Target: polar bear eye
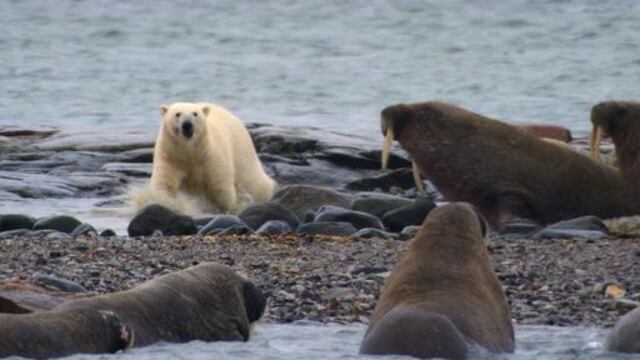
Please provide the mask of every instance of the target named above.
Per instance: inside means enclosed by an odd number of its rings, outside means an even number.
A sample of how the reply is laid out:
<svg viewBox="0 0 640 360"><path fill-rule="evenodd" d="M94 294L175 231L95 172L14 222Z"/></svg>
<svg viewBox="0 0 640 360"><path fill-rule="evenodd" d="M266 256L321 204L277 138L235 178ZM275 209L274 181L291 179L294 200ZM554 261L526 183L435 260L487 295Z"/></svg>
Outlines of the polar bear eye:
<svg viewBox="0 0 640 360"><path fill-rule="evenodd" d="M176 117L180 117L181 116L181 112L177 112L176 115Z"/></svg>
<svg viewBox="0 0 640 360"><path fill-rule="evenodd" d="M198 116L197 112L194 112L192 113L194 117L197 117Z"/></svg>

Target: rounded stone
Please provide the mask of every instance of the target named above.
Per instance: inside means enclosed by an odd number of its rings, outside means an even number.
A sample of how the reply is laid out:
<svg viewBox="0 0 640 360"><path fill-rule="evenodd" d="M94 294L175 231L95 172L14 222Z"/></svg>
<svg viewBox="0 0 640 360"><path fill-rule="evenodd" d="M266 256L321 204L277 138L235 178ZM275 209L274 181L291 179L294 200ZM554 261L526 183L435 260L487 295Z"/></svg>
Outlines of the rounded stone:
<svg viewBox="0 0 640 360"><path fill-rule="evenodd" d="M257 229L269 220L279 220L287 222L292 229L297 228L299 223L297 217L283 206L273 201L269 201L267 202L262 202L251 205L241 211L238 217L246 223L251 229Z"/></svg>
<svg viewBox="0 0 640 360"><path fill-rule="evenodd" d="M165 235L191 235L197 233L197 228L192 218L188 216L177 213L170 209L158 204L153 204L147 206L140 210L136 216L130 221L127 231L130 237L152 235L155 231L159 231Z"/></svg>
<svg viewBox="0 0 640 360"><path fill-rule="evenodd" d="M67 234L71 234L78 226L82 224L79 220L71 216L63 215L53 216L42 218L36 221L33 226L33 230L54 230L62 232Z"/></svg>

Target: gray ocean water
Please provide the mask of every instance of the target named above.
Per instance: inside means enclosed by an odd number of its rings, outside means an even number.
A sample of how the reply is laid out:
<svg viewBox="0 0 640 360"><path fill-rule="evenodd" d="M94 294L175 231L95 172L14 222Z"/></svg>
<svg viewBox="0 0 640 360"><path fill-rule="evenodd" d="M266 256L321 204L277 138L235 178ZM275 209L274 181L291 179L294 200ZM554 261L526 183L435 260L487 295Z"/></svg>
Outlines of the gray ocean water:
<svg viewBox="0 0 640 360"><path fill-rule="evenodd" d="M607 1L498 1L237 1L141 0L137 1L5 0L0 3L0 126L43 124L75 131L123 133L135 129L155 133L159 125L158 105L181 100L204 100L216 102L232 110L246 121L320 126L379 138L378 113L386 104L434 99L447 100L487 115L511 121L540 121L561 123L576 131L588 130L588 111L594 103L608 99L639 99L640 95L640 3L633 0Z"/></svg>
<svg viewBox="0 0 640 360"><path fill-rule="evenodd" d="M193 342L186 344L159 344L145 348L135 349L120 354L95 356L83 355L71 356L68 360L113 360L152 359L156 360L193 359L274 359L283 360L366 359L412 359L404 356L358 356L359 344L366 329L364 325L325 325L309 322L299 324L287 325L259 324L255 327L252 339L248 343L230 342L207 343L201 342ZM509 360L530 360L553 359L563 360L592 359L633 359L633 356L609 353L602 351L602 343L606 335L606 331L590 328L568 328L537 326L521 326L516 328L517 347L515 354L499 355L476 351L469 358L476 359Z"/></svg>
<svg viewBox="0 0 640 360"><path fill-rule="evenodd" d="M95 137L97 143L104 135L155 134L159 126L159 105L176 101L211 101L223 105L248 122L314 126L379 139L378 114L383 107L394 103L437 99L449 101L490 116L514 122L537 121L563 124L577 132L587 132L589 107L605 99L640 99L640 2L631 0L607 1L456 1L208 1L0 0L0 128L46 126ZM78 356L74 359L299 359L356 358L364 326L279 325L259 324L250 343L214 343L164 344L112 356ZM518 351L505 359L562 359L619 358L601 351L604 329L533 327L517 327ZM95 209L93 199L36 199L32 201L0 204L0 212L22 212L44 217L62 209L101 228L127 224Z"/></svg>

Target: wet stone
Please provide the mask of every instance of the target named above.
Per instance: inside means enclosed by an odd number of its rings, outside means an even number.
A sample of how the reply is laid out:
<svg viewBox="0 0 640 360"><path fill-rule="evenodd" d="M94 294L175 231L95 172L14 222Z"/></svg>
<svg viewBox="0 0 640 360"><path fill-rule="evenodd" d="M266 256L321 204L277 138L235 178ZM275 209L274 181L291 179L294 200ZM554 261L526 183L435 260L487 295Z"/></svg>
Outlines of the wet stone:
<svg viewBox="0 0 640 360"><path fill-rule="evenodd" d="M413 204L395 209L388 212L383 215L382 220L387 229L393 232L399 232L407 226L414 225L421 225L427 215L436 206L429 198L416 199Z"/></svg>
<svg viewBox="0 0 640 360"><path fill-rule="evenodd" d="M128 233L130 237L139 236L147 236L153 234L155 230L160 232L165 235L189 235L197 233L197 228L192 218L188 216L177 213L163 206L157 204L153 204L147 206L140 210L136 216L130 222L128 228Z"/></svg>
<svg viewBox="0 0 640 360"><path fill-rule="evenodd" d="M271 220L264 223L255 233L257 235L279 235L293 232L292 228L286 222L278 220Z"/></svg>
<svg viewBox="0 0 640 360"><path fill-rule="evenodd" d="M222 236L237 235L243 235L252 234L253 230L245 224L235 224L221 231L216 235Z"/></svg>
<svg viewBox="0 0 640 360"><path fill-rule="evenodd" d="M369 228L382 229L384 228L380 219L370 214L328 205L320 208L316 214L314 222L347 222L352 224L357 229Z"/></svg>
<svg viewBox="0 0 640 360"><path fill-rule="evenodd" d="M26 215L18 214L7 214L5 215L0 215L0 232L19 229L32 229L36 219L32 217Z"/></svg>
<svg viewBox="0 0 640 360"><path fill-rule="evenodd" d="M339 192L326 187L307 185L290 185L282 188L275 194L272 200L280 204L291 211L297 216L301 218L306 212L315 210L324 205L332 205L345 208L349 207L353 197L351 195Z"/></svg>
<svg viewBox="0 0 640 360"><path fill-rule="evenodd" d="M303 224L297 229L297 233L303 235L318 235L341 236L349 236L358 231L351 223L345 222L314 222L310 223Z"/></svg>
<svg viewBox="0 0 640 360"><path fill-rule="evenodd" d="M83 223L77 227L72 231L70 235L73 237L76 237L84 235L93 234L97 234L97 230L91 225L87 223Z"/></svg>
<svg viewBox="0 0 640 360"><path fill-rule="evenodd" d="M79 293L83 293L88 291L85 288L78 284L74 282L67 280L61 279L51 275L45 275L35 274L33 277L34 282L41 285L46 286L53 287L61 291L68 292Z"/></svg>
<svg viewBox="0 0 640 360"><path fill-rule="evenodd" d="M116 235L115 231L114 231L111 229L106 229L100 233L99 236L102 237L108 238L111 237L115 237Z"/></svg>
<svg viewBox="0 0 640 360"><path fill-rule="evenodd" d="M270 220L279 220L287 222L292 229L298 227L298 220L294 214L278 203L271 201L252 204L240 212L241 213L237 216L246 223L251 229L258 229L266 222Z"/></svg>
<svg viewBox="0 0 640 360"><path fill-rule="evenodd" d="M373 228L364 228L357 231L353 236L363 239L368 239L375 238L391 240L397 239L398 237L397 235L379 229Z"/></svg>
<svg viewBox="0 0 640 360"><path fill-rule="evenodd" d="M80 221L73 217L65 215L58 216L54 216L42 218L38 220L34 223L33 230L55 230L69 234L71 234L78 226L82 224Z"/></svg>
<svg viewBox="0 0 640 360"><path fill-rule="evenodd" d="M356 195L356 199L351 204L351 209L368 213L375 216L380 217L384 214L389 211L404 206L412 205L412 201L403 197L391 195L383 193L373 192L364 192Z"/></svg>
<svg viewBox="0 0 640 360"><path fill-rule="evenodd" d="M215 234L236 225L240 225L247 226L245 222L241 220L238 216L232 215L225 215L216 215L212 217L210 221L199 230L197 234L200 235L206 235Z"/></svg>

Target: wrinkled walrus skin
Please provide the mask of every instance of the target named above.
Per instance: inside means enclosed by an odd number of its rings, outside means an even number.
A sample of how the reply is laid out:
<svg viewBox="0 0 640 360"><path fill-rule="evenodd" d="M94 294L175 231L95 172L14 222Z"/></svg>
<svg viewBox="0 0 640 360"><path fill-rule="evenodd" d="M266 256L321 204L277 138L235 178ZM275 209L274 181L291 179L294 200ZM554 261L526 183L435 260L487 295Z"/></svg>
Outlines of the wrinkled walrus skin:
<svg viewBox="0 0 640 360"><path fill-rule="evenodd" d="M593 215L603 218L640 214L640 190L623 178L619 171L569 149L546 142L514 126L448 104L437 102L414 103L389 106L382 111L381 124L383 135L391 134L411 156L422 172L449 201L469 201L482 212L494 229L500 229L505 222L514 217L532 218L544 224L585 215Z"/></svg>
<svg viewBox="0 0 640 360"><path fill-rule="evenodd" d="M491 265L484 241L480 218L468 203L452 203L432 210L425 220L418 234L411 242L408 249L386 282L359 351L365 354L395 354L426 358L438 357L464 360L468 352L468 344L477 344L493 352L514 352L514 333L507 300Z"/></svg>
<svg viewBox="0 0 640 360"><path fill-rule="evenodd" d="M210 341L245 341L249 339L250 323L259 319L264 312L266 300L261 291L250 282L242 278L228 267L210 262L152 279L130 290L71 301L63 304L50 311L37 312L29 314L0 314L0 358L13 355L35 358L57 357L80 353L104 353L113 352L132 346L145 346L159 341L172 342L188 342L193 340Z"/></svg>

